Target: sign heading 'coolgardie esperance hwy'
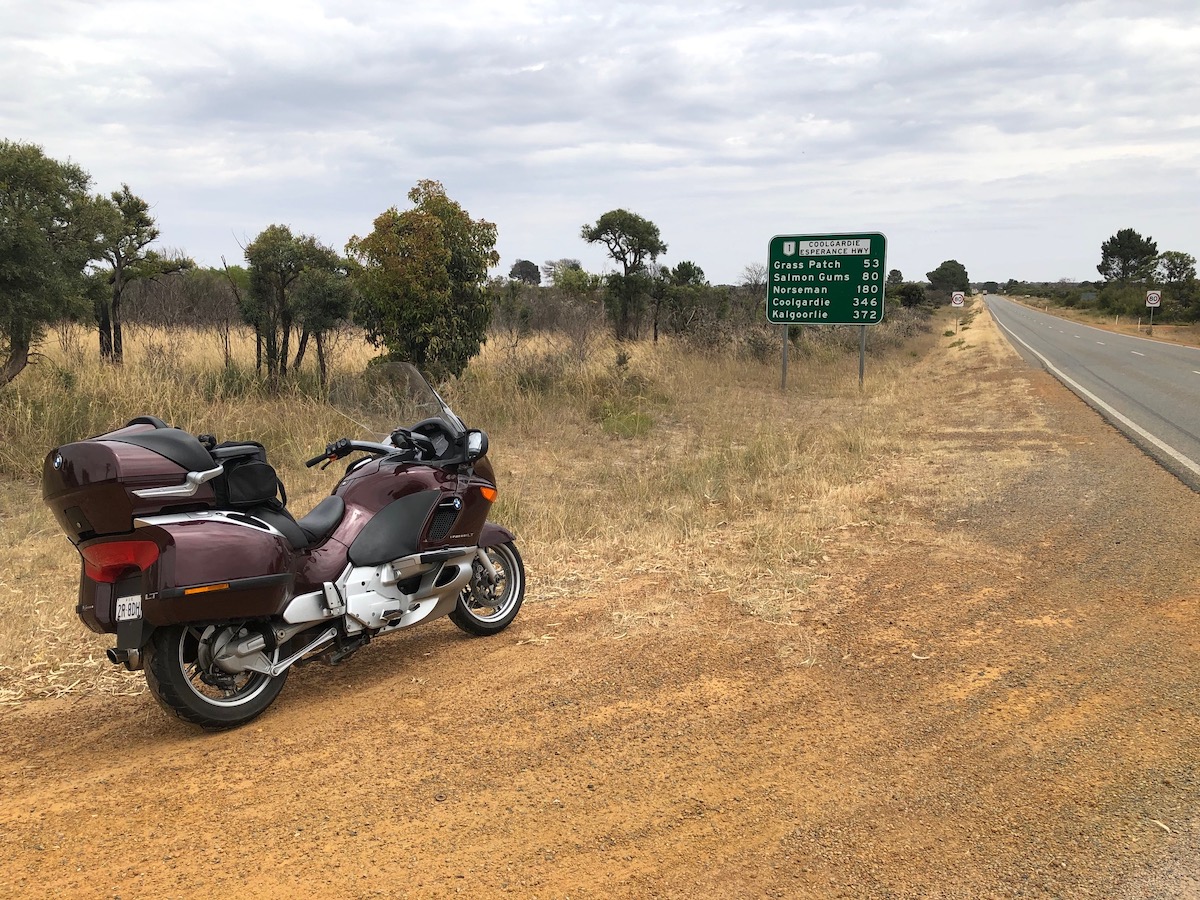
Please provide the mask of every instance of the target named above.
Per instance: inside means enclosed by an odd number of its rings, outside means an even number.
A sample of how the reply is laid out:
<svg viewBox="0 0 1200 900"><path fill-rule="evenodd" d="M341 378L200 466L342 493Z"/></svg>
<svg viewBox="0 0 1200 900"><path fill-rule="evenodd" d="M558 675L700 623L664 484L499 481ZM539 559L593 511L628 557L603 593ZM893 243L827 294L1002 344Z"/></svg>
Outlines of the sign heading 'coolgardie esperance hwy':
<svg viewBox="0 0 1200 900"><path fill-rule="evenodd" d="M883 321L886 238L881 232L851 234L776 236L770 240L767 280L767 320L774 324L877 324Z"/></svg>

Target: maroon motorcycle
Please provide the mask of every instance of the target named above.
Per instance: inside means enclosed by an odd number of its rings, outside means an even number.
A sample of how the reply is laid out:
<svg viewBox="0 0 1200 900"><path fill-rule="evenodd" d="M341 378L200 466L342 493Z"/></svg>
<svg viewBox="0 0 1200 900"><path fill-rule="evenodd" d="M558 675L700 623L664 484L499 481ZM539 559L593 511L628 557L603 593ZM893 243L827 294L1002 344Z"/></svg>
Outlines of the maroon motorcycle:
<svg viewBox="0 0 1200 900"><path fill-rule="evenodd" d="M279 693L292 667L320 659L334 665L379 636L445 616L470 635L494 635L514 621L524 597L524 567L512 533L486 519L498 493L484 432L466 427L414 367L394 363L370 374L371 402L414 424L393 428L380 441L338 440L305 464L311 467L357 454L330 495L299 520L288 512L284 488L258 442L217 442L211 435L192 435L149 415L136 418L117 430L51 450L43 467L43 498L82 557L77 615L95 632L116 635L108 659L131 670L143 669L151 692L166 710L207 729L240 726L266 709Z"/></svg>

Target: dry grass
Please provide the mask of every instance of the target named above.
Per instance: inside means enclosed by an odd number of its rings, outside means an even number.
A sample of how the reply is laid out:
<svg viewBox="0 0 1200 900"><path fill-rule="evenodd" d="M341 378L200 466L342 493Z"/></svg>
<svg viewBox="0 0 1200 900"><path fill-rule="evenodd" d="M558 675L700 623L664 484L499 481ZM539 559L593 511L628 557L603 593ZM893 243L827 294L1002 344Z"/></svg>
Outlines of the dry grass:
<svg viewBox="0 0 1200 900"><path fill-rule="evenodd" d="M812 583L822 577L827 545L853 534L903 526L902 506L889 504L895 486L879 474L911 451L907 429L913 409L931 401L938 388L914 365L938 338L907 334L879 344L893 348L868 360L865 390L858 390L857 356L829 344L804 346L791 366L786 397L780 391L778 360L763 362L733 351L703 354L670 342L619 347L599 338L544 337L489 346L464 377L446 387L450 401L469 423L488 430L502 494L493 517L517 531L529 571L529 601L592 597L610 612L611 636L692 617L699 598L723 597L746 613L784 624L806 604ZM102 658L110 639L87 632L73 614L78 558L40 501L40 461L55 444L101 432L140 413L152 413L190 431L263 441L288 488L291 508L301 515L333 487L333 475L303 468L301 461L353 428L325 404L310 374L279 397L263 392L252 377L253 345L238 345L236 368L224 371L215 336L145 330L132 336L124 368L100 366L80 333L51 336L42 360L0 395L0 530L8 551L0 582L0 703L88 688L114 692L140 690L140 676L119 672ZM368 347L345 341L336 377L354 377L371 354ZM790 629L787 638L800 660L814 656L810 638Z"/></svg>

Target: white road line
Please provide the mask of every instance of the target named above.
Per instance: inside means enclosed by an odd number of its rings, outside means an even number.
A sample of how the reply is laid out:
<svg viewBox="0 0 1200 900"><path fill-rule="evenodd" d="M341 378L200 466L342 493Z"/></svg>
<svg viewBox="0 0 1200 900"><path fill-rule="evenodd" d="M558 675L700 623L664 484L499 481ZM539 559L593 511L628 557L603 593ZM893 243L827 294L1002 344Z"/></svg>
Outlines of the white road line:
<svg viewBox="0 0 1200 900"><path fill-rule="evenodd" d="M1146 354L1136 351L1129 351L1134 355L1136 355L1144 357L1145 355Z"/></svg>
<svg viewBox="0 0 1200 900"><path fill-rule="evenodd" d="M1099 345L1103 346L1107 346L1105 342L1097 341L1096 343Z"/></svg>
<svg viewBox="0 0 1200 900"><path fill-rule="evenodd" d="M1194 474L1200 475L1200 465L1182 453L1148 432L1095 395L1081 386L1058 369L1046 358L1013 332L996 318L997 323L1014 339L1036 356L1054 376L1077 392L1089 398L1094 404L1108 413L1111 417L1125 425L1148 442L1158 448Z"/></svg>

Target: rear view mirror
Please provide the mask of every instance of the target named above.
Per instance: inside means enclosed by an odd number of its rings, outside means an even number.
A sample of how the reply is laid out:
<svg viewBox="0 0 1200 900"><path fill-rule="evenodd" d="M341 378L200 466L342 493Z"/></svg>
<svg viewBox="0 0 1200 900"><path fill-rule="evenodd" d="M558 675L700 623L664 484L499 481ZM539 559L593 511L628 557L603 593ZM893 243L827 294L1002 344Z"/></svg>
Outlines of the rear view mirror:
<svg viewBox="0 0 1200 900"><path fill-rule="evenodd" d="M488 450L488 437L484 431L476 429L471 429L467 434L467 462L473 462L485 456Z"/></svg>

